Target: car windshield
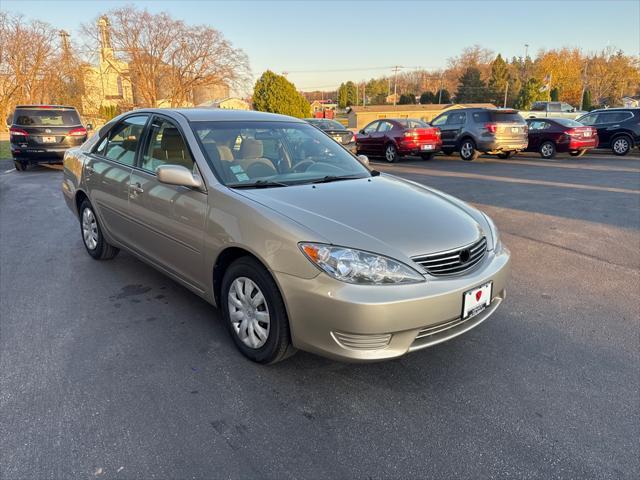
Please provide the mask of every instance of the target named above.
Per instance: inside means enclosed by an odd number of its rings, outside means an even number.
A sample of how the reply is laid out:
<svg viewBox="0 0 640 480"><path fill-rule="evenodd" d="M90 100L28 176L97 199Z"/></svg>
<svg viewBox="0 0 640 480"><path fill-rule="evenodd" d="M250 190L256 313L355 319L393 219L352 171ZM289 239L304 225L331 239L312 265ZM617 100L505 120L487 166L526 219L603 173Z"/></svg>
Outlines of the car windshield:
<svg viewBox="0 0 640 480"><path fill-rule="evenodd" d="M257 121L258 122L214 122L198 121L191 124L209 163L219 178L225 185L233 187L266 186L279 186L354 178L363 178L371 175L368 169L346 150L337 143L314 127L306 123Z"/></svg>
<svg viewBox="0 0 640 480"><path fill-rule="evenodd" d="M344 130L345 128L343 125L336 121L332 120L309 120L309 123L323 130Z"/></svg>
<svg viewBox="0 0 640 480"><path fill-rule="evenodd" d="M570 119L560 118L556 118L558 119L554 119L557 123L563 126L568 127L579 127L583 126L583 124L577 121Z"/></svg>
<svg viewBox="0 0 640 480"><path fill-rule="evenodd" d="M32 109L16 109L14 117L14 124L22 126L71 126L82 125L77 112L73 110L47 109L38 110Z"/></svg>

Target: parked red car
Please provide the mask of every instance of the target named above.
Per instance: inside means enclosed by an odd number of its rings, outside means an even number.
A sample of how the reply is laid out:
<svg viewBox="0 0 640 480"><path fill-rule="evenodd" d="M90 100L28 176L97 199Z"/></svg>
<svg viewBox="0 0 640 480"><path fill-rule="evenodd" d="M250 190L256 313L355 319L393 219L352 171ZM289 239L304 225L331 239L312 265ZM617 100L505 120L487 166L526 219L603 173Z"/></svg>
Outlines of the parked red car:
<svg viewBox="0 0 640 480"><path fill-rule="evenodd" d="M427 161L441 148L440 130L420 120L414 119L383 119L373 121L356 134L356 143L357 153L372 156L382 156L389 162L394 162L404 155L418 155Z"/></svg>
<svg viewBox="0 0 640 480"><path fill-rule="evenodd" d="M597 130L571 119L560 118L526 119L529 127L528 140L529 142L526 151L530 151L539 152L542 158L553 158L557 152L568 152L573 156L582 156L586 151L597 147L599 142L597 132Z"/></svg>

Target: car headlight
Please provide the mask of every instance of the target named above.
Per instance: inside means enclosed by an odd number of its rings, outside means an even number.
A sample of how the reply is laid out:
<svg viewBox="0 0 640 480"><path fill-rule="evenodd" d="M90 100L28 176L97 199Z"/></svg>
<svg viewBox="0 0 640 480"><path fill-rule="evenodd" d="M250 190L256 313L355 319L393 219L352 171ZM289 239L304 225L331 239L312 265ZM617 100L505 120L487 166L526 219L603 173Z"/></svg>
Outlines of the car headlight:
<svg viewBox="0 0 640 480"><path fill-rule="evenodd" d="M343 282L358 284L383 285L416 283L425 281L425 277L415 270L402 263L387 257L359 250L323 244L305 243L299 243L300 249L310 261L332 277Z"/></svg>
<svg viewBox="0 0 640 480"><path fill-rule="evenodd" d="M491 250L499 251L501 247L500 235L498 230L495 224L491 218L487 214L482 213L489 227L492 238L492 246Z"/></svg>

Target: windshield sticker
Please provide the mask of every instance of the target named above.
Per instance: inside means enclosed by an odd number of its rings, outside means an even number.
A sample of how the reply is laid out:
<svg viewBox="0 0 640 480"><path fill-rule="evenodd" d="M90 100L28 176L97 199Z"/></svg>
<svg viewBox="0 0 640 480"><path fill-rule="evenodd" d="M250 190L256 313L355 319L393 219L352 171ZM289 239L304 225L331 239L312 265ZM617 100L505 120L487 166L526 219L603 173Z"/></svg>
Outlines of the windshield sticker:
<svg viewBox="0 0 640 480"><path fill-rule="evenodd" d="M243 173L243 169L242 166L238 165L233 165L229 167L234 174Z"/></svg>
<svg viewBox="0 0 640 480"><path fill-rule="evenodd" d="M249 180L249 176L247 174L243 173L236 173L235 175L238 181L247 181Z"/></svg>

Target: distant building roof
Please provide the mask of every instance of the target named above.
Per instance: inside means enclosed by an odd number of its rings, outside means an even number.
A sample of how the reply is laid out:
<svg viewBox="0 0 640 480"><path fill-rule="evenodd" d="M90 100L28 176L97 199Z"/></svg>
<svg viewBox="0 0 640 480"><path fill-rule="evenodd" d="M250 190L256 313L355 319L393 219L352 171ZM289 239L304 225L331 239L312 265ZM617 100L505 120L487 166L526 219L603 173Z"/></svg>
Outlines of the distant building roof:
<svg viewBox="0 0 640 480"><path fill-rule="evenodd" d="M393 105L378 105L356 106L350 107L352 112L362 112L371 111L382 112L405 111L426 111L441 110L455 106L462 107L491 108L496 108L495 105L488 103L468 103L466 104L419 104Z"/></svg>

